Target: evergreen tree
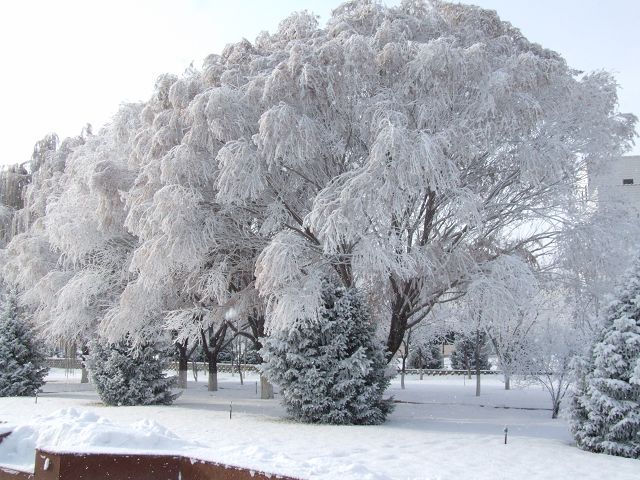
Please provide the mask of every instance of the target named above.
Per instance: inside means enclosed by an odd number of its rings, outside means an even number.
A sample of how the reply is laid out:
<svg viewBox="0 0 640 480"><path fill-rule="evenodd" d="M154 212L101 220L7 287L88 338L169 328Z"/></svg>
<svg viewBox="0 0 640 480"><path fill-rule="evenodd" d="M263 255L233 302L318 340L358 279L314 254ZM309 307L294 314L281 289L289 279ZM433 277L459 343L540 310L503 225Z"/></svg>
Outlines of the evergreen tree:
<svg viewBox="0 0 640 480"><path fill-rule="evenodd" d="M42 346L36 341L34 332L26 322L18 307L15 294L9 294L5 300L0 318L0 396L31 396L44 385L44 378L48 370L44 363L45 359Z"/></svg>
<svg viewBox="0 0 640 480"><path fill-rule="evenodd" d="M409 355L409 368L428 369L440 369L444 367L443 358L441 350L441 346L437 343L431 342L426 342L413 346Z"/></svg>
<svg viewBox="0 0 640 480"><path fill-rule="evenodd" d="M478 369L481 370L488 370L491 366L489 360L489 347L487 341L486 334L483 332L479 335L460 336L454 343L454 349L451 355L451 365L454 370L465 370L470 371ZM480 339L479 360L479 364L476 368L476 352L477 338Z"/></svg>
<svg viewBox="0 0 640 480"><path fill-rule="evenodd" d="M382 347L376 343L369 313L355 290L332 286L324 281L322 295L323 304L317 321L298 320L288 329L277 332L267 340L260 352L266 362L260 367L269 380L279 385L287 412L296 420L312 423L353 424L381 424L392 409L391 400L383 400L382 396L390 381L385 376L386 359Z"/></svg>
<svg viewBox="0 0 640 480"><path fill-rule="evenodd" d="M571 429L579 446L587 450L640 459L640 261L637 261L620 296L609 308L604 326L590 350L589 358L579 363L576 372L579 376L571 410Z"/></svg>
<svg viewBox="0 0 640 480"><path fill-rule="evenodd" d="M159 350L154 344L145 344L134 350L126 340L118 343L105 345L99 342L93 342L90 348L90 355L87 363L100 398L105 404L117 406L171 404L180 395L172 393L171 389L175 383L175 378L168 378L164 375L164 371L169 369L169 353Z"/></svg>

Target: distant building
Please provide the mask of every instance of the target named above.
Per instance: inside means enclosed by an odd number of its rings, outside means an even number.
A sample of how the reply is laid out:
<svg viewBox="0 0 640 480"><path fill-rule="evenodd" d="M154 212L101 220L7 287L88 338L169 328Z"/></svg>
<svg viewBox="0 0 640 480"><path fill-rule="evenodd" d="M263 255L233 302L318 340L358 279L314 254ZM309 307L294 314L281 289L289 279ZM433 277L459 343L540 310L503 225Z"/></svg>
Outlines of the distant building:
<svg viewBox="0 0 640 480"><path fill-rule="evenodd" d="M624 156L611 163L605 171L596 173L589 176L589 195L597 199L598 204L607 204L620 202L627 206L635 206L640 213L640 156Z"/></svg>

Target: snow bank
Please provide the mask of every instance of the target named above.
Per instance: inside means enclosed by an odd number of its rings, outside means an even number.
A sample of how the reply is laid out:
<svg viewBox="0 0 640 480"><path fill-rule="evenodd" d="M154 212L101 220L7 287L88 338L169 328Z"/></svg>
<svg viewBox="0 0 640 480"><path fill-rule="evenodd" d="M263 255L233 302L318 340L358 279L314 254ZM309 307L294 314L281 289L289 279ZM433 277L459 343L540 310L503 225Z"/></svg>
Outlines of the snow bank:
<svg viewBox="0 0 640 480"><path fill-rule="evenodd" d="M0 464L21 470L34 470L35 449L43 447L54 451L111 452L127 451L129 453L155 451L181 453L198 447L198 444L182 440L166 428L151 420L143 420L127 425L117 425L102 417L90 412L80 412L73 408L66 408L45 416L35 417L30 423L14 427L13 432L0 445Z"/></svg>

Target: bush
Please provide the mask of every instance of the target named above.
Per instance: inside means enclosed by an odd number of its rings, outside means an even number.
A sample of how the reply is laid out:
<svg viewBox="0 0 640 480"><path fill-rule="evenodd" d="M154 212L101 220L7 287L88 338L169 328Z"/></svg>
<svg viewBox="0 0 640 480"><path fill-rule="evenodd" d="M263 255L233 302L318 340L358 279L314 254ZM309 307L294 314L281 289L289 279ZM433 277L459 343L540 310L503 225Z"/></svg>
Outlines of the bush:
<svg viewBox="0 0 640 480"><path fill-rule="evenodd" d="M167 378L163 372L169 368L169 354L150 344L145 344L133 350L127 340L113 344L103 344L99 342L93 342L90 347L90 354L87 363L100 398L105 404L115 406L148 405L160 404L167 405L171 404L179 395L172 393L171 388L175 386L175 378Z"/></svg>
<svg viewBox="0 0 640 480"><path fill-rule="evenodd" d="M323 286L323 308L317 321L307 321L297 320L287 331L280 331L267 340L260 352L265 361L261 368L264 375L272 382L280 386L284 406L293 418L303 422L341 424L381 424L392 409L391 400L383 400L383 394L390 381L385 376L386 363L383 348L375 342L369 314L355 290L332 286L325 282Z"/></svg>
<svg viewBox="0 0 640 480"><path fill-rule="evenodd" d="M0 314L0 396L31 396L42 387L48 368L45 364L44 347L37 341L33 329L29 326L17 305L15 294L9 294L3 304L3 308Z"/></svg>

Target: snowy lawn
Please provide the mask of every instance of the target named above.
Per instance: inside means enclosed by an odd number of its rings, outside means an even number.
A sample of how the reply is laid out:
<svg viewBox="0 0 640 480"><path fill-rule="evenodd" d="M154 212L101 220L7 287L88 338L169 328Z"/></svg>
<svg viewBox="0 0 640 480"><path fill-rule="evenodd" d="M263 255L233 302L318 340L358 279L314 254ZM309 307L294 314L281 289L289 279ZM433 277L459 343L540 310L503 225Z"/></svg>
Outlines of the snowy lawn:
<svg viewBox="0 0 640 480"><path fill-rule="evenodd" d="M62 370L53 370L36 405L33 398L0 398L0 426L0 431L19 426L13 440L9 437L0 446L0 463L31 468L34 443L69 451L170 451L246 467L315 479L413 479L417 480L504 479L634 479L640 478L640 461L583 452L574 446L564 420L551 420L549 396L537 386L505 392L498 376L483 377L483 394L476 399L474 382L461 377L407 377L405 391L399 389L399 379L394 380L389 391L400 403L384 425L369 427L302 425L288 421L277 399L268 401L257 399L256 377L250 375L242 387L237 376L220 374L220 391L209 393L204 383L192 383L172 407L104 407L90 384L81 386L79 373L67 378ZM509 428L508 444L504 445L504 426ZM234 415L229 420L229 409L232 401Z"/></svg>

